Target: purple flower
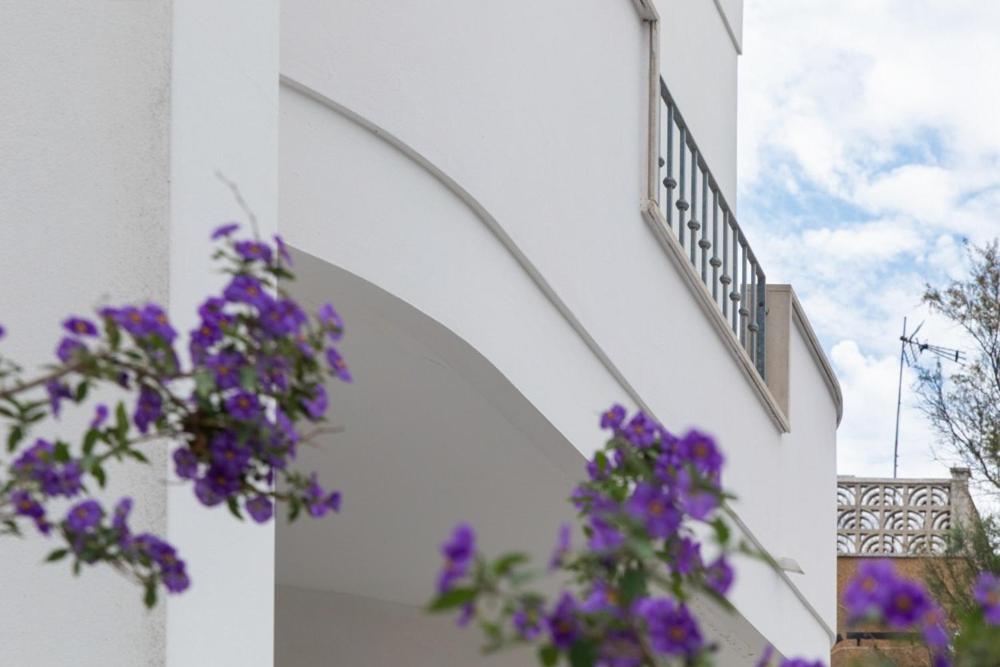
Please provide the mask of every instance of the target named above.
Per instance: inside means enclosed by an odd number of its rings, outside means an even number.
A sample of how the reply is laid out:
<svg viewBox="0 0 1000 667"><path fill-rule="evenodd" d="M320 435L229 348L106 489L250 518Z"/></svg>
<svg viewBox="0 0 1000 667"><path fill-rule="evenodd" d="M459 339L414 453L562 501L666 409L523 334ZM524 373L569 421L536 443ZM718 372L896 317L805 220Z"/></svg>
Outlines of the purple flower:
<svg viewBox="0 0 1000 667"><path fill-rule="evenodd" d="M327 303L320 307L318 311L318 319L327 331L330 338L335 341L340 340L343 334L344 328L343 320L331 304Z"/></svg>
<svg viewBox="0 0 1000 667"><path fill-rule="evenodd" d="M564 650L569 648L580 635L579 623L576 617L577 607L576 601L570 593L563 592L555 608L548 618L547 623L552 642L557 647Z"/></svg>
<svg viewBox="0 0 1000 667"><path fill-rule="evenodd" d="M185 591L190 585L190 580L184 568L176 568L163 572L162 579L164 585L170 593L179 593Z"/></svg>
<svg viewBox="0 0 1000 667"><path fill-rule="evenodd" d="M6 334L6 330L1 324L0 326L0 339L2 339Z"/></svg>
<svg viewBox="0 0 1000 667"><path fill-rule="evenodd" d="M259 416L261 412L261 406L259 400L255 395L245 391L240 391L229 397L225 402L225 406L228 413L236 419L244 421L249 421L253 420Z"/></svg>
<svg viewBox="0 0 1000 667"><path fill-rule="evenodd" d="M318 518L324 516L328 511L339 512L341 501L341 493L334 491L328 494L318 482L316 473L312 473L310 477L310 484L306 487L305 498L307 502L307 510L311 516Z"/></svg>
<svg viewBox="0 0 1000 667"><path fill-rule="evenodd" d="M267 293L264 287L259 280L251 276L241 274L234 277L225 289L223 293L226 300L238 303L245 303L259 308L263 307L271 301L271 297Z"/></svg>
<svg viewBox="0 0 1000 667"><path fill-rule="evenodd" d="M258 495L251 499L246 501L245 506L247 511L256 523L265 523L273 516L273 505L270 499L262 495Z"/></svg>
<svg viewBox="0 0 1000 667"><path fill-rule="evenodd" d="M896 581L889 595L883 610L884 616L888 625L898 628L907 628L912 626L930 610L931 604L930 598L924 587L915 582L903 579Z"/></svg>
<svg viewBox="0 0 1000 667"><path fill-rule="evenodd" d="M315 395L310 399L303 399L301 403L307 414L312 420L317 420L323 417L328 405L326 392L322 384L317 384L314 389Z"/></svg>
<svg viewBox="0 0 1000 667"><path fill-rule="evenodd" d="M240 383L240 372L246 361L244 356L238 352L224 352L208 357L204 362L206 367L213 371L216 385L219 389L228 389L238 387Z"/></svg>
<svg viewBox="0 0 1000 667"><path fill-rule="evenodd" d="M732 585L734 578L734 573L732 568L728 563L724 556L720 556L705 569L705 580L707 585L719 595L724 597Z"/></svg>
<svg viewBox="0 0 1000 667"><path fill-rule="evenodd" d="M536 605L525 606L518 609L512 616L513 623L519 637L525 640L532 640L538 637L542 633L543 627L540 608Z"/></svg>
<svg viewBox="0 0 1000 667"><path fill-rule="evenodd" d="M133 420L137 428L144 434L148 432L149 426L157 421L162 415L162 406L163 400L159 393L151 388L147 385L141 385L135 412L133 416Z"/></svg>
<svg viewBox="0 0 1000 667"><path fill-rule="evenodd" d="M974 587L974 598L982 608L985 619L989 625L994 626L1000 625L1000 580L990 572L981 572L977 578Z"/></svg>
<svg viewBox="0 0 1000 667"><path fill-rule="evenodd" d="M710 491L699 487L700 481L694 480L690 470L683 467L677 474L677 486L681 507L685 513L697 520L703 520L718 507L719 501L718 497Z"/></svg>
<svg viewBox="0 0 1000 667"><path fill-rule="evenodd" d="M607 430L618 431L626 415L626 411L624 407L619 404L615 404L602 414L600 421L600 427Z"/></svg>
<svg viewBox="0 0 1000 667"><path fill-rule="evenodd" d="M203 319L199 326L191 332L191 342L192 346L197 346L201 348L207 348L222 339L222 331L218 321Z"/></svg>
<svg viewBox="0 0 1000 667"><path fill-rule="evenodd" d="M236 438L231 432L223 431L213 437L209 449L211 459L214 465L226 471L228 475L236 477L241 476L251 457L251 453L248 448L239 444Z"/></svg>
<svg viewBox="0 0 1000 667"><path fill-rule="evenodd" d="M269 333L274 336L284 336L297 331L307 322L307 317L295 302L285 299L267 302L261 307L261 326Z"/></svg>
<svg viewBox="0 0 1000 667"><path fill-rule="evenodd" d="M81 336L97 336L97 327L89 320L77 317L70 317L62 323L63 327L70 333Z"/></svg>
<svg viewBox="0 0 1000 667"><path fill-rule="evenodd" d="M647 447L653 444L659 429L658 424L647 416L643 411L638 411L623 431L625 438L634 445L642 448Z"/></svg>
<svg viewBox="0 0 1000 667"><path fill-rule="evenodd" d="M673 534L680 525L681 515L674 505L672 498L656 485L643 482L638 484L633 494L626 503L626 510L631 517L644 522L647 531L652 537L665 538Z"/></svg>
<svg viewBox="0 0 1000 667"><path fill-rule="evenodd" d="M210 297L201 304L198 309L198 313L203 321L219 324L225 318L224 309L226 301L217 297Z"/></svg>
<svg viewBox="0 0 1000 667"><path fill-rule="evenodd" d="M581 611L588 613L596 613L608 611L616 611L618 606L619 599L617 590L605 582L599 581L594 584L589 595L580 606Z"/></svg>
<svg viewBox="0 0 1000 667"><path fill-rule="evenodd" d="M592 532L588 542L588 548L593 551L598 552L604 552L613 551L617 549L623 544L624 538L618 530L602 517L598 516L592 516L590 525Z"/></svg>
<svg viewBox="0 0 1000 667"><path fill-rule="evenodd" d="M211 465L207 470L203 479L198 481L204 481L213 495L222 498L226 498L238 492L242 486L242 482L238 476L232 473L227 468L217 465Z"/></svg>
<svg viewBox="0 0 1000 667"><path fill-rule="evenodd" d="M773 656L774 650L773 646L769 644L766 647L760 658L755 665L755 667L768 667Z"/></svg>
<svg viewBox="0 0 1000 667"><path fill-rule="evenodd" d="M258 379L261 385L265 390L277 392L283 392L288 390L288 381L287 372L289 369L289 365L285 358L280 356L273 357L259 357L257 364L257 373Z"/></svg>
<svg viewBox="0 0 1000 667"><path fill-rule="evenodd" d="M649 634L649 639L653 649L659 654L692 657L701 649L703 642L701 634L696 622L684 605L679 605L667 598L643 599L636 606L637 613L645 621Z"/></svg>
<svg viewBox="0 0 1000 667"><path fill-rule="evenodd" d="M177 476L183 479L194 479L198 476L199 462L197 456L189 449L183 447L175 450L172 456L175 466L175 472Z"/></svg>
<svg viewBox="0 0 1000 667"><path fill-rule="evenodd" d="M456 620L456 624L460 627L466 627L475 615L476 609L474 603L470 602L462 606L459 616Z"/></svg>
<svg viewBox="0 0 1000 667"><path fill-rule="evenodd" d="M197 498L202 504L208 507L214 506L226 499L221 495L215 492L209 482L206 478L201 478L195 484L194 490Z"/></svg>
<svg viewBox="0 0 1000 667"><path fill-rule="evenodd" d="M475 553L475 534L470 525L462 523L456 526L449 540L441 545L441 552L445 559L445 563L439 575L437 587L439 594L443 594L450 590L456 582L467 574Z"/></svg>
<svg viewBox="0 0 1000 667"><path fill-rule="evenodd" d="M147 335L158 335L165 341L170 342L174 341L177 335L175 330L173 329L165 312L160 306L152 303L147 303L142 310L142 328Z"/></svg>
<svg viewBox="0 0 1000 667"><path fill-rule="evenodd" d="M49 489L43 489L49 495L61 495L67 497L71 497L77 495L82 489L82 469L77 461L69 461L64 465L59 473L55 488L50 491Z"/></svg>
<svg viewBox="0 0 1000 667"><path fill-rule="evenodd" d="M688 575L702 566L702 559L700 551L700 544L690 538L684 537L677 541L674 551L674 558L671 565L675 572L682 575Z"/></svg>
<svg viewBox="0 0 1000 667"><path fill-rule="evenodd" d="M331 368L338 378L345 382L352 383L352 377L344 359L335 348L331 347L326 350L326 358Z"/></svg>
<svg viewBox="0 0 1000 667"><path fill-rule="evenodd" d="M928 647L935 651L940 651L947 648L950 640L946 625L946 618L942 609L935 604L931 603L921 619L921 630L924 640Z"/></svg>
<svg viewBox="0 0 1000 667"><path fill-rule="evenodd" d="M98 502L94 500L86 500L73 506L68 512L65 520L67 529L76 533L82 533L87 531L99 523L104 514L103 510Z"/></svg>
<svg viewBox="0 0 1000 667"><path fill-rule="evenodd" d="M230 222L219 226L214 229L211 235L211 240L217 240L230 235L240 227L240 224L235 222Z"/></svg>
<svg viewBox="0 0 1000 667"><path fill-rule="evenodd" d="M47 535L50 532L51 526L45 517L45 511L41 504L36 501L27 491L21 490L16 490L11 493L10 500L15 509L15 513L19 515L31 518L40 532Z"/></svg>
<svg viewBox="0 0 1000 667"><path fill-rule="evenodd" d="M549 561L549 570L555 570L561 566L570 547L571 524L563 522L560 527L556 543Z"/></svg>
<svg viewBox="0 0 1000 667"><path fill-rule="evenodd" d="M235 251L247 261L254 261L259 260L267 263L271 262L272 254L271 248L266 244L261 242L247 240L235 243Z"/></svg>
<svg viewBox="0 0 1000 667"><path fill-rule="evenodd" d="M700 473L712 479L717 479L723 463L723 458L715 442L711 437L696 430L691 430L681 439L679 446L681 454L686 461L691 462Z"/></svg>
<svg viewBox="0 0 1000 667"><path fill-rule="evenodd" d="M600 648L600 656L597 664L603 667L641 667L644 663L644 652L638 638L632 630L610 629L603 633L602 642Z"/></svg>
<svg viewBox="0 0 1000 667"><path fill-rule="evenodd" d="M60 409L61 399L66 398L72 398L73 395L68 386L58 380L53 379L46 383L45 387L47 392L51 411L54 416L58 417L60 413Z"/></svg>
<svg viewBox="0 0 1000 667"><path fill-rule="evenodd" d="M288 266L292 266L293 262L286 244L283 238L279 235L274 235L273 237L279 256Z"/></svg>
<svg viewBox="0 0 1000 667"><path fill-rule="evenodd" d="M801 658L794 658L792 659L786 659L781 662L780 667L825 667L825 666L822 660L811 661Z"/></svg>
<svg viewBox="0 0 1000 667"><path fill-rule="evenodd" d="M90 429L96 429L103 425L107 418L109 413L107 405L102 404L98 404L95 409L95 413L94 417L90 423Z"/></svg>
<svg viewBox="0 0 1000 667"><path fill-rule="evenodd" d="M60 342L56 350L56 355L59 360L64 363L68 363L73 360L75 356L82 352L85 353L87 350L86 346L78 340L68 337L64 337Z"/></svg>
<svg viewBox="0 0 1000 667"><path fill-rule="evenodd" d="M864 561L858 568L856 576L848 583L843 596L843 601L847 609L849 618L854 621L871 616L880 616L897 579L893 566L886 560Z"/></svg>

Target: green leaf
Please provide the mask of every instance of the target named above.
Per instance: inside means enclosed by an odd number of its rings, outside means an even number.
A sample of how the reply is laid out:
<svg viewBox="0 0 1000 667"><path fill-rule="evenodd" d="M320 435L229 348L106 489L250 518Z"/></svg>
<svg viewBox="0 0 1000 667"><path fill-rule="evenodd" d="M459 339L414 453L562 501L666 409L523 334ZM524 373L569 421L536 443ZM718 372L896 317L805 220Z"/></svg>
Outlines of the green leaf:
<svg viewBox="0 0 1000 667"><path fill-rule="evenodd" d="M91 475L96 479L100 487L103 488L106 486L106 474L102 467L98 464L94 464L90 470Z"/></svg>
<svg viewBox="0 0 1000 667"><path fill-rule="evenodd" d="M493 565L493 573L498 576L503 576L509 573L516 566L529 561L529 557L525 554L521 553L510 553L499 558Z"/></svg>
<svg viewBox="0 0 1000 667"><path fill-rule="evenodd" d="M116 418L115 433L119 440L122 440L126 434L129 426L127 413L123 403L119 402L116 407L115 420Z"/></svg>
<svg viewBox="0 0 1000 667"><path fill-rule="evenodd" d="M633 569L626 572L621 580L620 589L623 599L623 603L628 604L645 594L647 589L646 573L640 569Z"/></svg>
<svg viewBox="0 0 1000 667"><path fill-rule="evenodd" d="M208 397L215 389L215 380L213 375L210 371L203 369L194 374L195 386L195 392L198 397L204 399Z"/></svg>
<svg viewBox="0 0 1000 667"><path fill-rule="evenodd" d="M145 592L143 600L146 607L151 608L155 606L157 601L157 593L155 580L145 583Z"/></svg>
<svg viewBox="0 0 1000 667"><path fill-rule="evenodd" d="M428 610L432 612L438 612L453 609L464 605L474 600L477 594L477 590L472 588L453 588L440 596L429 605Z"/></svg>
<svg viewBox="0 0 1000 667"><path fill-rule="evenodd" d="M538 658L542 665L546 667L551 667L557 664L559 656L559 650L553 645L549 644L538 648Z"/></svg>
<svg viewBox="0 0 1000 667"><path fill-rule="evenodd" d="M591 641L577 641L570 647L569 656L570 665L573 667L594 667L598 653L596 644Z"/></svg>
<svg viewBox="0 0 1000 667"><path fill-rule="evenodd" d="M728 525L721 517L716 517L711 523L712 527L714 530L716 539L720 545L725 546L728 544L731 536L731 531Z"/></svg>
<svg viewBox="0 0 1000 667"><path fill-rule="evenodd" d="M89 457L96 443L100 436L100 432L95 429L90 429L85 436L82 449L84 455Z"/></svg>
<svg viewBox="0 0 1000 667"><path fill-rule="evenodd" d="M79 403L83 401L86 397L89 389L89 383L83 380L77 387L75 394L75 402Z"/></svg>
<svg viewBox="0 0 1000 667"><path fill-rule="evenodd" d="M227 499L227 506L230 512L238 519L242 521L244 519L242 514L240 511L237 499L230 495Z"/></svg>
<svg viewBox="0 0 1000 667"><path fill-rule="evenodd" d="M134 449L129 449L125 452L130 456L141 463L149 464L149 460L141 451Z"/></svg>
<svg viewBox="0 0 1000 667"><path fill-rule="evenodd" d="M57 549L50 552L46 558L46 562L54 562L58 561L62 559L69 554L69 550L64 548L62 549Z"/></svg>
<svg viewBox="0 0 1000 667"><path fill-rule="evenodd" d="M121 335L120 330L116 323L110 318L105 318L104 322L105 326L105 330L111 347L115 351L119 348L121 340Z"/></svg>
<svg viewBox="0 0 1000 667"><path fill-rule="evenodd" d="M22 427L18 425L12 427L9 433L7 441L7 448L8 452L14 451L18 444L24 438L24 433Z"/></svg>
<svg viewBox="0 0 1000 667"><path fill-rule="evenodd" d="M71 458L69 448L66 442L60 440L55 443L54 452L54 458L57 462L64 463L68 462Z"/></svg>
<svg viewBox="0 0 1000 667"><path fill-rule="evenodd" d="M255 369L250 366L242 366L240 372L240 384L245 389L252 392L256 391L258 383L258 377Z"/></svg>

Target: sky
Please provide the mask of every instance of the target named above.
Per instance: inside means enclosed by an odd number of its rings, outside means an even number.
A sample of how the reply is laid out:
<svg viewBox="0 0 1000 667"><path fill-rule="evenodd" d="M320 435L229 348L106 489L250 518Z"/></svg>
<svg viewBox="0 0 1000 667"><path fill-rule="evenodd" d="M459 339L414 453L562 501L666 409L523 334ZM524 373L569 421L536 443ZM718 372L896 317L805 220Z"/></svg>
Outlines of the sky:
<svg viewBox="0 0 1000 667"><path fill-rule="evenodd" d="M968 346L955 326L929 315L920 300L926 283L941 285L966 273L964 242L982 243L1000 234L1000 13L998 0L745 0L743 49L739 73L738 215L771 283L792 283L840 380L846 409L838 434L838 473L891 477L901 327L904 316L914 325L926 320L920 336L940 345ZM906 370L900 443L900 477L946 477L953 458L935 439L909 388L915 376Z"/></svg>

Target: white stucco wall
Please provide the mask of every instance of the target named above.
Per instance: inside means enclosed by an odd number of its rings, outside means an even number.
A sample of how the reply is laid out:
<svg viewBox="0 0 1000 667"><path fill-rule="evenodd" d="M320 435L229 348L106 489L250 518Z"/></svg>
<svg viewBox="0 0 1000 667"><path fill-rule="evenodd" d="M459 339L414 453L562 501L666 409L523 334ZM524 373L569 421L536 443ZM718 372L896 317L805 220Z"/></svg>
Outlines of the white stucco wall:
<svg viewBox="0 0 1000 667"><path fill-rule="evenodd" d="M208 235L215 224L245 217L228 189L214 176L217 169L240 186L266 238L276 230L277 142L277 2L218 2L209 7L191 1L152 3L105 0L98 2L0 3L0 95L5 101L0 127L0 319L11 333L0 345L5 353L31 365L52 359L61 320L69 313L87 314L103 303L156 301L167 305L177 328L190 329L194 308L220 280L209 268ZM189 485L169 487L165 448L151 449L152 466L121 465L110 471L109 503L126 493L135 497L134 529L166 534L188 561L193 589L147 613L138 588L105 568L87 568L83 577L72 579L65 564L42 566L40 560L52 546L39 539L5 540L0 553L0 586L7 602L0 611L0 628L5 664L56 665L271 665L273 652L273 527L236 525L224 510L208 512L195 504ZM92 415L70 414L55 428L71 440Z"/></svg>
<svg viewBox="0 0 1000 667"><path fill-rule="evenodd" d="M108 2L85 3L63 2L38 3L0 2L0 157L0 321L9 329L0 351L30 367L53 360L62 321L69 313L87 314L97 304L153 299L162 302L168 297L168 217L167 190L170 8L168 3ZM77 579L70 574L67 562L46 566L40 562L55 543L32 536L27 539L3 538L0 548L0 640L4 664L60 667L70 664L97 664L113 666L161 665L164 658L164 609L146 613L138 587L105 568L88 569ZM151 453L152 466L113 466L107 498L111 503L125 493L136 497L133 527L162 533L165 528L164 456ZM70 411L56 426L39 429L36 434L75 436L93 415Z"/></svg>

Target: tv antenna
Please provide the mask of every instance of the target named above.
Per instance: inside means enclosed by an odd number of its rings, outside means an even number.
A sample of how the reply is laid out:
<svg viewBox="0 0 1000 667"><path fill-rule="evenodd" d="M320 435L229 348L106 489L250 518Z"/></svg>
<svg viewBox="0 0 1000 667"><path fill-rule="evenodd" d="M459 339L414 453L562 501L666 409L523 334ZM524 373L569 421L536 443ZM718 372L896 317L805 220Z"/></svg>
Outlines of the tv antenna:
<svg viewBox="0 0 1000 667"><path fill-rule="evenodd" d="M925 353L937 358L939 364L941 359L958 363L963 359L964 354L961 350L934 345L920 340L916 337L925 322L921 322L908 336L907 331L907 318L903 319L903 331L900 337L901 347L895 434L893 468L893 479L897 479L902 387L904 363L908 366L916 364L920 356Z"/></svg>

